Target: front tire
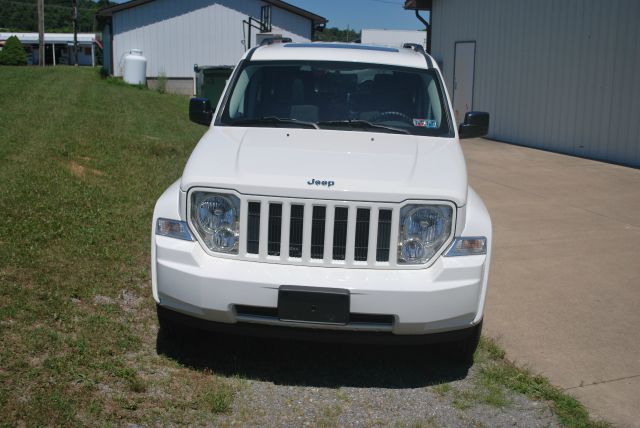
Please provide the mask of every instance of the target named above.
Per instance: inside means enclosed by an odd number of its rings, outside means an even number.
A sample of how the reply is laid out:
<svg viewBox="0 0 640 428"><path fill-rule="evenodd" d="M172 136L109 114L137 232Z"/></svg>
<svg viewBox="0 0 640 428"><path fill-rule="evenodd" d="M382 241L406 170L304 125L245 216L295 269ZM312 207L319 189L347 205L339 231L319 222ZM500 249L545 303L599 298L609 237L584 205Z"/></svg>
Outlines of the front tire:
<svg viewBox="0 0 640 428"><path fill-rule="evenodd" d="M175 337L180 336L184 332L185 328L169 316L166 309L164 309L158 305L156 305L158 323L160 328L160 334L166 337Z"/></svg>
<svg viewBox="0 0 640 428"><path fill-rule="evenodd" d="M461 363L472 365L474 361L474 354L478 347L480 340L482 328L482 319L473 329L472 333L464 339L446 344L446 354L451 359Z"/></svg>

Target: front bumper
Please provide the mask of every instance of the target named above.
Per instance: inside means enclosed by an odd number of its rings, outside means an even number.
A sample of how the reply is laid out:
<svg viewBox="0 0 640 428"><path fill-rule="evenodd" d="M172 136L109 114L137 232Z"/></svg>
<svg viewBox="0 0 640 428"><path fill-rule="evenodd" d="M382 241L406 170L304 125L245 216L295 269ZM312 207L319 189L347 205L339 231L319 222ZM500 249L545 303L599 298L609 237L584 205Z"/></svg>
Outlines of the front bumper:
<svg viewBox="0 0 640 428"><path fill-rule="evenodd" d="M406 270L349 269L272 264L213 257L205 253L197 242L183 241L162 236L154 236L155 269L154 294L159 305L201 319L225 323L249 322L273 325L360 331L385 331L397 334L427 334L466 328L478 323L482 317L482 300L487 256L441 257L428 269ZM346 325L320 325L281 321L276 317L260 314L255 315L237 310L238 306L248 307L277 308L280 285L289 285L349 289L351 296L350 313L365 315L386 315L392 318L391 323L367 322L350 323Z"/></svg>
<svg viewBox="0 0 640 428"><path fill-rule="evenodd" d="M183 326L219 333L258 337L263 338L286 339L304 341L338 343L359 344L394 345L421 345L445 342L461 341L478 334L477 330L481 328L482 320L476 325L458 330L420 335L397 335L390 332L371 332L336 330L316 329L311 330L286 326L275 326L246 322L240 322L232 324L212 321L191 316L157 305L158 319Z"/></svg>

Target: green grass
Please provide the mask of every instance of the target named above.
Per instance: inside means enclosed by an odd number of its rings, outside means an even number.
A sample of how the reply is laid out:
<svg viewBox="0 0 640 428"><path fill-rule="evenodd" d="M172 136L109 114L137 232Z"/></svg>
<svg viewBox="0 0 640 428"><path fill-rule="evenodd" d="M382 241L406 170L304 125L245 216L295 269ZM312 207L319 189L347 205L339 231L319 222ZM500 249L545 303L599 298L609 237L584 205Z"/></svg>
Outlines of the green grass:
<svg viewBox="0 0 640 428"><path fill-rule="evenodd" d="M554 411L562 425L569 427L585 428L589 427L598 428L609 427L608 423L591 419L585 407L576 399L551 384L547 378L536 374L507 360L504 351L491 339L483 338L477 354L476 363L480 365L480 372L477 380L478 390L482 402L498 407L508 405L508 401L502 392L503 388L521 393L534 400L548 402ZM459 398L459 402L463 405L469 402Z"/></svg>
<svg viewBox="0 0 640 428"><path fill-rule="evenodd" d="M210 415L229 411L233 398L232 383L209 374L197 374L155 354L155 322L149 284L149 237L153 204L166 187L180 176L185 160L205 128L187 122L187 97L164 95L100 79L95 70L59 67L54 69L0 67L0 226L0 420L31 425L73 425L90 423L97 420L107 423L140 422L186 423L206 420ZM208 384L203 392L191 391L193 381ZM166 399L173 394L180 395L180 400Z"/></svg>

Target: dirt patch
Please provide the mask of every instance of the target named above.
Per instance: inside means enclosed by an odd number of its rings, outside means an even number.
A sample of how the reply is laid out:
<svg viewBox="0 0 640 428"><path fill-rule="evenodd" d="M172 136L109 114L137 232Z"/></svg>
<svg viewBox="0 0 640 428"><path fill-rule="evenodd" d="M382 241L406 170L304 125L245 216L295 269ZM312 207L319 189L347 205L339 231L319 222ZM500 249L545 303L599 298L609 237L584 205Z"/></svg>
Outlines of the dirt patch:
<svg viewBox="0 0 640 428"><path fill-rule="evenodd" d="M73 175L79 178L85 178L89 174L95 176L105 176L106 174L102 171L81 165L74 161L70 161L66 164L68 168Z"/></svg>
<svg viewBox="0 0 640 428"><path fill-rule="evenodd" d="M120 304L122 308L126 311L134 310L138 308L143 299L130 290L123 290L120 297L121 297Z"/></svg>
<svg viewBox="0 0 640 428"><path fill-rule="evenodd" d="M94 304L100 305L111 304L115 304L114 299L111 298L107 296L100 295L96 295L94 298Z"/></svg>

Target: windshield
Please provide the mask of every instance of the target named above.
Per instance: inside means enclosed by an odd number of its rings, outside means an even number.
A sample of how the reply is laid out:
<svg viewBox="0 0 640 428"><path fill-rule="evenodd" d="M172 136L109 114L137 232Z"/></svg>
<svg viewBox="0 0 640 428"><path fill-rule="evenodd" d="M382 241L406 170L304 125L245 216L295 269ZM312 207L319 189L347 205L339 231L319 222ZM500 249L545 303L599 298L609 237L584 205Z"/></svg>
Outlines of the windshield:
<svg viewBox="0 0 640 428"><path fill-rule="evenodd" d="M230 94L226 99L217 124L227 126L299 127L413 134L417 135L446 136L453 135L440 81L435 70L410 68L373 64L309 61L256 61L243 64L235 77Z"/></svg>

